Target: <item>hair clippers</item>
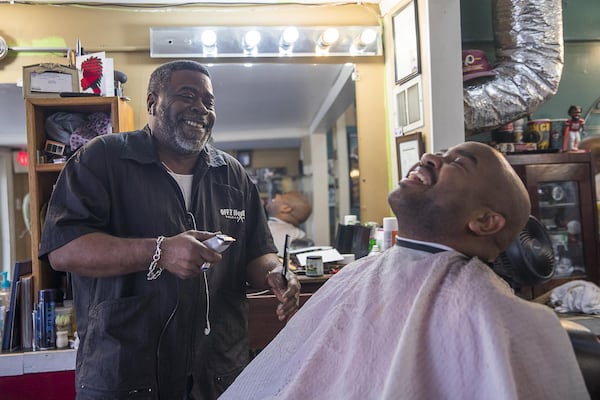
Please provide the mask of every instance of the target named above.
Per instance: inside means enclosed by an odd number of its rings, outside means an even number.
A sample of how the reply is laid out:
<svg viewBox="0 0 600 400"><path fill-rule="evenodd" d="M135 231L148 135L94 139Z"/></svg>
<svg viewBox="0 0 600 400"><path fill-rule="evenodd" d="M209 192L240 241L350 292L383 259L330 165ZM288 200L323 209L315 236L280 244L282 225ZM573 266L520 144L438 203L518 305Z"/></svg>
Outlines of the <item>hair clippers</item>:
<svg viewBox="0 0 600 400"><path fill-rule="evenodd" d="M223 253L230 245L236 241L236 239L228 235L224 234L218 234L201 242L210 249L219 253ZM208 270L210 263L204 262L200 268L204 271Z"/></svg>

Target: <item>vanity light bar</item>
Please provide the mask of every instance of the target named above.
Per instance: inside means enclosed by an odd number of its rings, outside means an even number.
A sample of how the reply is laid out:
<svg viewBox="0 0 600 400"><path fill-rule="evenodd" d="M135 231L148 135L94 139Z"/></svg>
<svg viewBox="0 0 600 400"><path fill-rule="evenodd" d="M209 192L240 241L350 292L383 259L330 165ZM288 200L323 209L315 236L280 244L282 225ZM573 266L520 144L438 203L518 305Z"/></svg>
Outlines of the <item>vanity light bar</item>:
<svg viewBox="0 0 600 400"><path fill-rule="evenodd" d="M154 58L193 58L266 57L361 56L383 56L381 26L298 27L277 26L273 27L150 27L150 56Z"/></svg>

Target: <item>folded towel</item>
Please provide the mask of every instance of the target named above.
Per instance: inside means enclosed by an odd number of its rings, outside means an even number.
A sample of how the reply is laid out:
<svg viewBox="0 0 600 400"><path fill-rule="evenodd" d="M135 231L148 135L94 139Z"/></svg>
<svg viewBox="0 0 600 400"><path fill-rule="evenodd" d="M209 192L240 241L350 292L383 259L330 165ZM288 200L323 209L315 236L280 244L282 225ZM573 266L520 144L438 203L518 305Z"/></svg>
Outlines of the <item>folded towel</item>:
<svg viewBox="0 0 600 400"><path fill-rule="evenodd" d="M573 280L553 289L550 297L551 303L557 312L563 313L574 312L589 314L600 314L600 287L591 282L580 280Z"/></svg>

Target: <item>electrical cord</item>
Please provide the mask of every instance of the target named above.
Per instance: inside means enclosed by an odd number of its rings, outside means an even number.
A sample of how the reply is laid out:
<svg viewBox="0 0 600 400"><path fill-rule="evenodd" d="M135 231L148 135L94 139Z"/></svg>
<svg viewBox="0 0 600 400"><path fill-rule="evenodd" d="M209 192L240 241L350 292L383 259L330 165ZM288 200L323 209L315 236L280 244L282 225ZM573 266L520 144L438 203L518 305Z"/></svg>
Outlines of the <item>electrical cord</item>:
<svg viewBox="0 0 600 400"><path fill-rule="evenodd" d="M176 303L172 311L164 325L161 331L157 345L156 352L156 367L155 371L156 377L156 381L158 396L160 396L160 382L159 377L160 355L160 351L162 340L169 325L177 311L179 306L180 294L180 289L179 280L175 277L176 284L177 288L176 292L177 294Z"/></svg>

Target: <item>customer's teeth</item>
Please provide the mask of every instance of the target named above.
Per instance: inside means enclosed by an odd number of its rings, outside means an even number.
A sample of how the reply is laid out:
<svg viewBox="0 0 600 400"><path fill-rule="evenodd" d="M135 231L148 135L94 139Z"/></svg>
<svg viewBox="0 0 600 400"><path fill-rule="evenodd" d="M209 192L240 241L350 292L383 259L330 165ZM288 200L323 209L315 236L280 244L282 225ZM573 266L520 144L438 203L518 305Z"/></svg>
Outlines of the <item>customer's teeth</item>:
<svg viewBox="0 0 600 400"><path fill-rule="evenodd" d="M409 179L418 181L423 184L428 185L427 177L418 171L411 171L408 176Z"/></svg>

